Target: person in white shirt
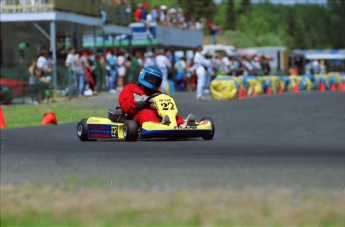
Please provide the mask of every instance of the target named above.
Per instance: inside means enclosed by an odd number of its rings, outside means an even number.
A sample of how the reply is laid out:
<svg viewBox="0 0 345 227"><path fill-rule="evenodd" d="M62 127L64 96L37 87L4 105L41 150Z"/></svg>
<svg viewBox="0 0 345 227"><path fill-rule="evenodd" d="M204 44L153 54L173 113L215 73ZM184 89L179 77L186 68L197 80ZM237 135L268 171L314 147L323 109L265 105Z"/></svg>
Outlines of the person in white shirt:
<svg viewBox="0 0 345 227"><path fill-rule="evenodd" d="M73 65L74 57L76 50L74 48L70 48L67 56L65 61L65 65L68 69L69 75L68 82L68 86L69 98L72 98L73 95L74 85L77 82L74 80L73 71L74 70L72 66Z"/></svg>
<svg viewBox="0 0 345 227"><path fill-rule="evenodd" d="M222 71L226 72L224 73L228 75L230 72L230 61L228 57L224 55L226 54L222 53L222 59L221 57L222 67Z"/></svg>
<svg viewBox="0 0 345 227"><path fill-rule="evenodd" d="M37 61L37 67L40 71L41 70L43 76L44 73L51 72L51 68L50 70L47 58L47 51L43 49L40 53L38 58Z"/></svg>
<svg viewBox="0 0 345 227"><path fill-rule="evenodd" d="M124 85L124 78L126 74L126 62L125 51L122 49L120 49L118 53L117 60L116 58L117 63L118 71L117 90L120 91L123 89Z"/></svg>
<svg viewBox="0 0 345 227"><path fill-rule="evenodd" d="M168 58L167 55L168 55L168 51L166 50L164 50L164 52L157 55L155 59L157 67L162 71L163 77L162 81L161 90L163 92L167 92L168 82L168 70L172 67L171 63Z"/></svg>
<svg viewBox="0 0 345 227"><path fill-rule="evenodd" d="M156 63L152 52L150 50L148 53L147 51L144 55L145 59L144 65L145 67L148 66L156 66Z"/></svg>
<svg viewBox="0 0 345 227"><path fill-rule="evenodd" d="M195 54L193 60L194 64L193 69L197 70L196 71L197 79L197 83L196 96L197 100L203 100L208 98L204 96L203 95L203 90L205 85L206 73L206 68L210 66L210 61L203 56L201 52L202 52L203 49L201 45L198 45L195 50Z"/></svg>
<svg viewBox="0 0 345 227"><path fill-rule="evenodd" d="M51 83L51 76L50 76L46 74L49 73L52 71L50 67L49 69L49 63L47 58L48 54L47 50L43 49L40 52L36 65L37 67L38 76L41 83L39 83L39 92L40 100L42 101L46 99L48 102L50 97L51 96L46 95L46 93L49 94L45 91L51 91L49 90Z"/></svg>

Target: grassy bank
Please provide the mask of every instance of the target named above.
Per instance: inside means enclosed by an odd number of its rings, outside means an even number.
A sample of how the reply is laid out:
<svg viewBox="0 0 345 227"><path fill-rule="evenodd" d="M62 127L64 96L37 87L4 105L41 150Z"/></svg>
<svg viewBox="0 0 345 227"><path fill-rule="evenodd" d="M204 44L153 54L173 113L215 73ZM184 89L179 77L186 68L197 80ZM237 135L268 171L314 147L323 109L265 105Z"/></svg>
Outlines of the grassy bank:
<svg viewBox="0 0 345 227"><path fill-rule="evenodd" d="M39 126L44 117L44 112L55 112L57 117L58 123L74 122L86 117L92 116L107 117L107 110L108 108L107 103L114 103L116 102L115 98L108 95L100 95L102 96L88 97L83 97L79 99L75 99L69 100L65 97L56 99L56 101L49 103L45 103L38 105L6 105L2 106L2 110L6 121L6 128L18 128L34 126ZM107 104L101 105L97 105L101 101Z"/></svg>
<svg viewBox="0 0 345 227"><path fill-rule="evenodd" d="M133 226L344 226L345 220L345 199L344 192L340 190L320 191L316 190L307 192L281 188L261 189L255 188L233 189L215 189L183 190L171 192L167 191L124 189L107 188L109 189L74 187L70 188L56 187L51 185L39 186L29 185L23 186L1 185L1 226Z"/></svg>

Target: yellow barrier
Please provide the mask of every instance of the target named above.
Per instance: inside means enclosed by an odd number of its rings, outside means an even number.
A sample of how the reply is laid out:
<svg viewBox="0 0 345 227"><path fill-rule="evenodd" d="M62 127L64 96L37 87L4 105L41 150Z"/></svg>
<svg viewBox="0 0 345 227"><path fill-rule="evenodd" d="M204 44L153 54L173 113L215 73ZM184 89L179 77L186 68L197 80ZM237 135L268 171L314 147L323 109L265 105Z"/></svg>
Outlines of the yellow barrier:
<svg viewBox="0 0 345 227"><path fill-rule="evenodd" d="M215 79L211 81L210 87L211 93L213 98L217 100L230 100L235 99L237 98L238 84L238 79L230 76L223 76L219 75Z"/></svg>

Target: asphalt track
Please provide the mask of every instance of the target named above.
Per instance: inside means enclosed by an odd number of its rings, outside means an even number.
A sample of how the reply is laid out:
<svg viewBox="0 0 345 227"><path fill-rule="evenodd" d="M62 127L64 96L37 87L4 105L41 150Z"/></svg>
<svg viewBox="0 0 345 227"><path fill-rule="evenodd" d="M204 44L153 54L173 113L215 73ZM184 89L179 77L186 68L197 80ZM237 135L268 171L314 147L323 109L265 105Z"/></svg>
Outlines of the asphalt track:
<svg viewBox="0 0 345 227"><path fill-rule="evenodd" d="M345 94L340 92L302 92L298 94L290 93L277 95L253 97L238 101L196 101L193 93L174 93L175 100L182 116L186 116L191 111L199 119L206 116L212 117L215 123L216 133L214 139L210 141L199 139L172 141L161 140L129 142L82 142L77 138L75 129L77 122L20 129L9 129L1 130L1 184L51 184L64 185L68 184L97 185L103 187L127 187L170 190L185 188L191 189L198 188L287 187L303 190L317 188L322 190L332 188L345 190ZM90 102L89 106L96 105L113 106L111 99L104 99L103 103Z"/></svg>

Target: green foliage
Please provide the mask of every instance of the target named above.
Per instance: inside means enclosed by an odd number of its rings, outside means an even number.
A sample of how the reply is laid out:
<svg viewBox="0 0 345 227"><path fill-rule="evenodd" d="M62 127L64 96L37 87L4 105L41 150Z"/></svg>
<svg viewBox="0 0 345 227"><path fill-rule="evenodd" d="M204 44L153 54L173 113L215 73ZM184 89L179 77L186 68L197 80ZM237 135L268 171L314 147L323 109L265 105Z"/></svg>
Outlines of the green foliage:
<svg viewBox="0 0 345 227"><path fill-rule="evenodd" d="M250 1L244 0L235 3L235 23L232 23L233 27L231 27L229 11L226 6L232 4L232 0L228 0L223 3L218 5L218 10L215 16L216 22L226 29L232 30L232 32L225 32L227 39L225 42L236 46L249 45L284 45L291 49L302 49L345 48L345 1L339 0L330 0L327 6L314 4L299 4L291 5L273 4L267 1L255 4L250 4Z"/></svg>
<svg viewBox="0 0 345 227"><path fill-rule="evenodd" d="M345 0L328 0L327 5L309 4L273 4L268 1L262 0L258 3L254 4L253 0L223 0L216 4L214 0L150 0L148 2L150 7L163 4L170 8L173 7L179 7L183 8L184 12L192 15L195 21L203 18L214 21L224 29L227 37L226 43L231 44L238 43L234 46L250 44L253 45L284 45L291 49L299 49L306 48L311 49L334 48L345 48ZM139 0L132 0L132 4L133 8L143 1Z"/></svg>
<svg viewBox="0 0 345 227"><path fill-rule="evenodd" d="M224 26L226 30L227 29L231 30L235 28L236 24L236 13L235 4L234 0L228 0L228 2L225 8L226 10L226 18Z"/></svg>
<svg viewBox="0 0 345 227"><path fill-rule="evenodd" d="M225 39L228 40L227 44L232 45L233 45L238 48L254 47L259 46L280 46L284 45L284 43L277 34L271 33L260 34L259 36L245 32L237 31L227 31L225 32L224 33Z"/></svg>

